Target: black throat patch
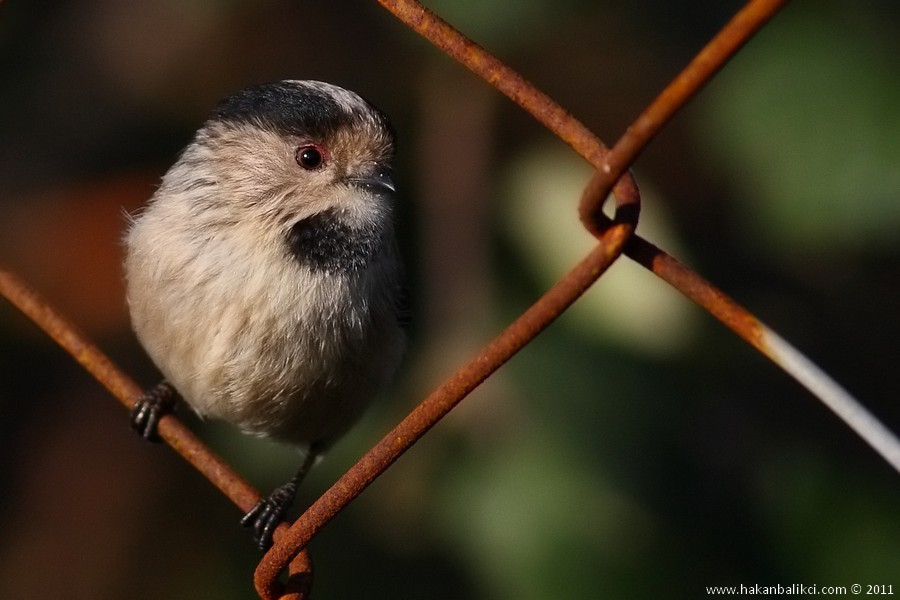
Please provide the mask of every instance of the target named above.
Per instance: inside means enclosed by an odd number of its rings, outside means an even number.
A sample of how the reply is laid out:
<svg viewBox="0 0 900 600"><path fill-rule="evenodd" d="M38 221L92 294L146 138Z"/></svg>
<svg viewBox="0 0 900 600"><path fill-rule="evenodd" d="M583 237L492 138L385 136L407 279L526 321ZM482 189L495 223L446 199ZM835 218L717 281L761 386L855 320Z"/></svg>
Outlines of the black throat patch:
<svg viewBox="0 0 900 600"><path fill-rule="evenodd" d="M287 240L292 255L304 265L314 271L349 274L366 268L373 256L377 254L383 244L383 236L381 228L374 224L362 227L355 227L348 224L341 218L339 212L333 209L327 209L295 223L290 229Z"/></svg>

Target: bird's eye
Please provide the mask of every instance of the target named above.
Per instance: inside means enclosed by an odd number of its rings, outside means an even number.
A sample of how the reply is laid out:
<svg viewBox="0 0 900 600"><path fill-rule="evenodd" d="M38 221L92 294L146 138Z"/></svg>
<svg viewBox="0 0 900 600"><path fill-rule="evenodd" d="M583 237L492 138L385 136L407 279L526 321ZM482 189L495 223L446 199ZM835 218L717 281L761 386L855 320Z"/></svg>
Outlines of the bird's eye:
<svg viewBox="0 0 900 600"><path fill-rule="evenodd" d="M309 170L313 170L317 169L323 165L325 161L324 151L316 145L309 144L298 148L295 155L296 161L302 168Z"/></svg>

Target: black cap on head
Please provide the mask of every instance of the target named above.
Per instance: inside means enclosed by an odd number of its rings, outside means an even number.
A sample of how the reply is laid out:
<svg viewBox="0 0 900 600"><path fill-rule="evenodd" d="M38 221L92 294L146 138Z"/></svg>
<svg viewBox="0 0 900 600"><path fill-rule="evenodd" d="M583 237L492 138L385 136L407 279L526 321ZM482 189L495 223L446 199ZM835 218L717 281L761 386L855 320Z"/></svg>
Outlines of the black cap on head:
<svg viewBox="0 0 900 600"><path fill-rule="evenodd" d="M357 121L374 122L390 132L388 120L379 110L352 92L330 84L313 81L292 81L291 80L257 85L242 90L219 103L213 114L213 120L237 124L245 123L269 127L280 133L318 138L325 138L341 127Z"/></svg>

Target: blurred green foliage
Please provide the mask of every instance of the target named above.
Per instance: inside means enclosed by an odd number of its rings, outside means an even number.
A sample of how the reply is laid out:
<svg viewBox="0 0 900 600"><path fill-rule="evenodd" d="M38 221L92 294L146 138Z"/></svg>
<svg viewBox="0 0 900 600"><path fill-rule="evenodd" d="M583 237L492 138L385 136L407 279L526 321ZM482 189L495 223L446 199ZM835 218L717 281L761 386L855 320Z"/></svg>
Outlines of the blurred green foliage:
<svg viewBox="0 0 900 600"><path fill-rule="evenodd" d="M815 10L804 7L787 11L712 84L710 93L700 102L708 117L699 121L699 144L709 145L711 161L732 179L743 192L735 195L748 224L748 235L776 251L838 254L849 251L896 248L900 216L900 115L900 71L897 67L898 47L894 37L873 35L885 26L872 22L876 15L845 15L847 7Z"/></svg>

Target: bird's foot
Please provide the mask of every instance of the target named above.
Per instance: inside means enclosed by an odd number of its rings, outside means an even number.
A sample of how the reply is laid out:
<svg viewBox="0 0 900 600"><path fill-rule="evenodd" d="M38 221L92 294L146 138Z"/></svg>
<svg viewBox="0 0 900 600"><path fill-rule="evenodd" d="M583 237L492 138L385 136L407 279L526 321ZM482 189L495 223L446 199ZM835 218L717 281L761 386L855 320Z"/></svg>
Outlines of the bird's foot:
<svg viewBox="0 0 900 600"><path fill-rule="evenodd" d="M137 400L131 410L130 422L131 428L146 440L155 442L160 440L158 433L158 425L162 416L172 412L177 402L177 392L167 381L163 380L155 386L145 391Z"/></svg>
<svg viewBox="0 0 900 600"><path fill-rule="evenodd" d="M252 536L255 543L264 551L271 547L275 529L284 518L294 501L297 489L297 484L294 480L276 489L266 498L259 501L240 521L242 526L252 530Z"/></svg>

